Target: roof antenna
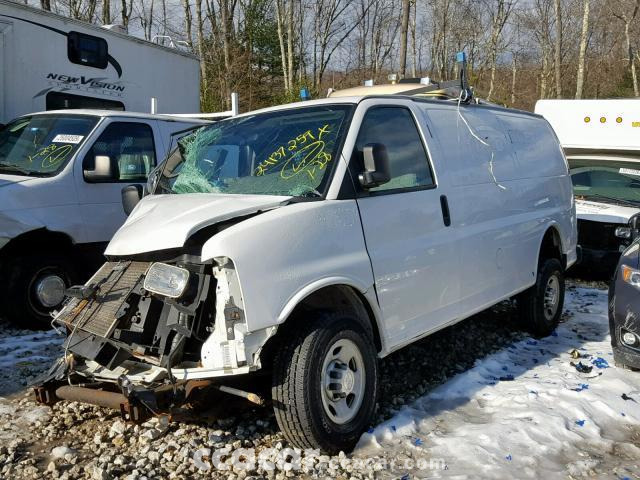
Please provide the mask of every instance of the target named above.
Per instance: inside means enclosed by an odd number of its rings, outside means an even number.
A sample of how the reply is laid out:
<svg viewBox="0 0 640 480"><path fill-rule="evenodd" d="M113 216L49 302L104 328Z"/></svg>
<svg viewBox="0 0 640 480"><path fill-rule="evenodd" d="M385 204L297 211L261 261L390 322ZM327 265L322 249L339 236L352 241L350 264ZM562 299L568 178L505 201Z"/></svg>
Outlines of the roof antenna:
<svg viewBox="0 0 640 480"><path fill-rule="evenodd" d="M473 98L473 92L469 85L466 72L467 68L466 55L464 51L456 53L456 61L460 75L460 101L463 103L470 103Z"/></svg>

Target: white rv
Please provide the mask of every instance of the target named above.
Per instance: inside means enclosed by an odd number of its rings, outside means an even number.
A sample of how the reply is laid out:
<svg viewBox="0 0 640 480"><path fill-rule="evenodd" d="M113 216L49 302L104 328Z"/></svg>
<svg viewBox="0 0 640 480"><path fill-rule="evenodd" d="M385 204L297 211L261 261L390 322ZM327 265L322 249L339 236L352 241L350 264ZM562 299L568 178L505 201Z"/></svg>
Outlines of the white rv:
<svg viewBox="0 0 640 480"><path fill-rule="evenodd" d="M74 20L6 0L0 0L0 123L5 123L14 118L31 112L75 108L107 109L114 110L149 111L152 97L157 99L159 113L199 113L199 63L195 56L187 52L154 44L117 31Z"/></svg>
<svg viewBox="0 0 640 480"><path fill-rule="evenodd" d="M594 269L610 273L617 263L620 254L637 234L636 216L640 211L640 100L626 99L609 100L539 100L534 110L545 117L553 127L565 152L571 171L578 218L579 243L582 247L583 263Z"/></svg>

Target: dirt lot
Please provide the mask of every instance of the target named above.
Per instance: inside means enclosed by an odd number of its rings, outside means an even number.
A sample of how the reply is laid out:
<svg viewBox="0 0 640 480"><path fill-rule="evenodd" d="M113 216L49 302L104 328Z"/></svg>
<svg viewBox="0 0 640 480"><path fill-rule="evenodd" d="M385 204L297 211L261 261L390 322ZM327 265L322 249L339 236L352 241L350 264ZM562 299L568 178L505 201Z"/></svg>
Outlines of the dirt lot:
<svg viewBox="0 0 640 480"><path fill-rule="evenodd" d="M394 478L465 477L497 478L540 477L559 478L578 477L640 478L640 373L610 368L582 376L570 364L569 345L581 350L584 363L606 355L607 335L602 313L603 285L590 288L571 287L560 335L537 344L519 329L514 307L507 303L455 325L382 360L382 387L376 423L363 437L354 454L329 457L315 452L291 450L279 433L271 409L253 407L234 397L213 398L204 415L187 415L172 423L157 417L142 425L124 424L115 412L72 402L61 402L51 408L34 404L27 385L59 353L62 340L53 332L29 332L0 324L0 474L1 478L236 478L289 477ZM546 434L562 440L553 455L544 448L554 440L542 438ZM611 401L601 396L611 390ZM620 389L629 400L620 400Z"/></svg>

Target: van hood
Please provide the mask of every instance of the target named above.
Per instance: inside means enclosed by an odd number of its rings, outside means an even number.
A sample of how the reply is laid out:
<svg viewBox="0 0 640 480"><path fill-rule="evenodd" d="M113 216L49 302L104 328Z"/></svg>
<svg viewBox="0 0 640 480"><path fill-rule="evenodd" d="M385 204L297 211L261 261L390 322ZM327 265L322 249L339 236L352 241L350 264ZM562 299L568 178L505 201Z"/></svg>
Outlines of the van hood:
<svg viewBox="0 0 640 480"><path fill-rule="evenodd" d="M634 214L640 213L640 208L584 200L576 200L576 211L578 219L607 223L618 223L626 225Z"/></svg>
<svg viewBox="0 0 640 480"><path fill-rule="evenodd" d="M182 247L190 236L205 227L224 221L283 206L293 197L286 196L254 195L198 194L189 194L152 195L141 200L122 227L118 230L105 251L106 256L126 256Z"/></svg>
<svg viewBox="0 0 640 480"><path fill-rule="evenodd" d="M4 174L0 173L0 188L5 186L29 181L34 179L36 177L32 177L16 175Z"/></svg>

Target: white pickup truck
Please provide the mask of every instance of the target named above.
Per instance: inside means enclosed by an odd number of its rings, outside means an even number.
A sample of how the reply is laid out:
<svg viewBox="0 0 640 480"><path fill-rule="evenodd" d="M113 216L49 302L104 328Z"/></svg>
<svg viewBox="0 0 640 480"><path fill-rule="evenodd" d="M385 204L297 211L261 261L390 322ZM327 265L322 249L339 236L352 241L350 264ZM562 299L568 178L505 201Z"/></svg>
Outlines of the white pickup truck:
<svg viewBox="0 0 640 480"><path fill-rule="evenodd" d="M228 383L240 376L260 371L270 375L272 403L279 426L293 446L334 452L351 449L373 418L378 389L378 358L513 296L517 296L522 322L537 336L552 333L562 312L565 269L576 261L576 218L567 163L550 125L538 115L457 98L437 100L423 98L424 85L403 85L387 89L370 88L368 95L334 92L332 97L248 113L206 127L182 139L152 180L152 193L142 199L108 245L106 262L86 285L70 289L71 299L54 320L71 332L65 344L69 354L59 360L35 390L40 401L79 400L118 408L126 418L141 420L145 413L164 411L189 400L198 389L208 386L260 402L262 392L245 392Z"/></svg>
<svg viewBox="0 0 640 480"><path fill-rule="evenodd" d="M49 313L60 307L66 287L86 279L103 260L102 253L107 243L126 218L123 208L121 191L125 185L145 183L149 172L166 157L173 133L208 123L204 121L138 113L92 110L64 110L30 114L17 118L0 130L0 280L2 284L0 291L0 314L22 326L47 327L52 319Z"/></svg>

